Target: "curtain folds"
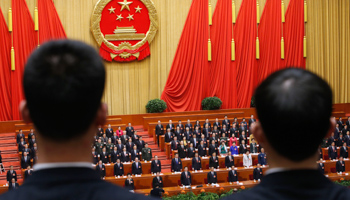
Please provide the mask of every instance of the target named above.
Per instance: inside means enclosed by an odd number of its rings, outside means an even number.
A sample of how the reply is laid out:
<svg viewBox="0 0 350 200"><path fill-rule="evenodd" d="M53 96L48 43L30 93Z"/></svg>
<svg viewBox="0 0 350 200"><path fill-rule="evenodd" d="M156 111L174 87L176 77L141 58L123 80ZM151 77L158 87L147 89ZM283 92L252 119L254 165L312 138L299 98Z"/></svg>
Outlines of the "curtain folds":
<svg viewBox="0 0 350 200"><path fill-rule="evenodd" d="M0 121L7 121L12 119L11 100L11 90L10 86L11 78L11 64L10 57L11 43L10 45L11 40L6 23L2 12L0 8L0 64Z"/></svg>
<svg viewBox="0 0 350 200"><path fill-rule="evenodd" d="M41 44L49 40L56 39L66 38L67 37L65 31L63 27L60 19L57 13L56 9L52 0L38 0L38 5L39 27L39 38L40 44Z"/></svg>
<svg viewBox="0 0 350 200"><path fill-rule="evenodd" d="M12 0L13 20L13 44L15 52L15 70L11 72L11 80L12 102L12 110L13 120L17 120L22 119L18 109L20 101L24 99L24 95L23 90L22 81L24 69L25 64L28 57L37 45L36 34L34 30L34 23L30 13L28 9L27 4L25 0Z"/></svg>
<svg viewBox="0 0 350 200"><path fill-rule="evenodd" d="M213 17L213 24L211 28L212 54L212 61L210 64L210 96L216 96L220 98L223 102L222 107L224 109L233 108L237 108L237 81L236 83L237 75L236 62L231 62L231 42L233 37L232 32L232 15L232 0L218 0L215 11Z"/></svg>
<svg viewBox="0 0 350 200"><path fill-rule="evenodd" d="M208 48L208 34L209 30L208 19L208 0L193 0L182 34L173 62L164 90L161 97L167 104L167 111L173 112L180 111L201 110L201 102L203 98L207 97L209 92L208 90L210 81L209 77Z"/></svg>

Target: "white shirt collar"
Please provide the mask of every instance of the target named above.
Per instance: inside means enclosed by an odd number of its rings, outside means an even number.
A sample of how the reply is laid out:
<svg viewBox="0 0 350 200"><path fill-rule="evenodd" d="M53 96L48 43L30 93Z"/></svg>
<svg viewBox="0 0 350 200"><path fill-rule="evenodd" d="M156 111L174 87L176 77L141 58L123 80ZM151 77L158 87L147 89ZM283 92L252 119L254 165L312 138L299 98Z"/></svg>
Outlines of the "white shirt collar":
<svg viewBox="0 0 350 200"><path fill-rule="evenodd" d="M266 176L270 174L282 172L289 171L289 169L285 168L271 168L267 170L266 171L264 175Z"/></svg>
<svg viewBox="0 0 350 200"><path fill-rule="evenodd" d="M44 170L45 169L62 168L88 168L93 169L93 167L92 163L86 162L61 162L59 163L47 163L35 164L33 167L34 171Z"/></svg>

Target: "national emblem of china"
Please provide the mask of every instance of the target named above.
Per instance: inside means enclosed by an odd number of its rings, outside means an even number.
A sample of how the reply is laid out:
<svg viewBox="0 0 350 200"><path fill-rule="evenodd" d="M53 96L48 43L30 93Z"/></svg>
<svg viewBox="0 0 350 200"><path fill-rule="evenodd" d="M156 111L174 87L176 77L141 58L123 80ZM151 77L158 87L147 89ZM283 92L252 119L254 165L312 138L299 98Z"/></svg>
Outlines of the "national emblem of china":
<svg viewBox="0 0 350 200"><path fill-rule="evenodd" d="M94 37L100 48L100 54L102 58L108 61L113 61L124 62L136 60L142 60L150 55L150 51L149 46L152 41L153 40L158 29L158 19L156 10L152 1L150 0L99 0L94 9L91 20L91 30Z"/></svg>

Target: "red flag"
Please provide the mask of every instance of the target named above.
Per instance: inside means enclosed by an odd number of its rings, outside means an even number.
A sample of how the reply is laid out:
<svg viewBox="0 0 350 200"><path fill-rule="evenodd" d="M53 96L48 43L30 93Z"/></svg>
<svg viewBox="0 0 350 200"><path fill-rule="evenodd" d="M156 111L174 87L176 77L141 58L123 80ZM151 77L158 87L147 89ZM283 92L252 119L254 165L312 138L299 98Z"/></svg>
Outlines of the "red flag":
<svg viewBox="0 0 350 200"><path fill-rule="evenodd" d="M223 103L221 109L237 108L237 81L236 83L237 75L236 62L231 60L231 44L233 36L232 33L232 0L218 0L215 11L213 17L213 24L211 28L212 52L212 60L210 68L211 81L210 82L210 96L216 96L220 98Z"/></svg>
<svg viewBox="0 0 350 200"><path fill-rule="evenodd" d="M209 76L210 73L208 59L208 34L209 30L208 13L208 0L193 0L180 40L164 90L161 97L167 104L167 111L175 112L178 111L186 111L201 110L201 101L210 94L208 89L210 81Z"/></svg>
<svg viewBox="0 0 350 200"><path fill-rule="evenodd" d="M240 9L234 28L234 37L236 44L236 55L237 77L237 103L238 108L246 108L250 107L251 99L252 96L257 83L257 71L256 48L257 26L257 21L256 0L243 0Z"/></svg>
<svg viewBox="0 0 350 200"><path fill-rule="evenodd" d="M18 107L19 107L19 104L24 97L22 82L24 69L25 64L28 57L37 45L36 34L34 30L34 23L25 0L12 0L12 4L13 28L13 44L15 52L15 71L11 72L12 111L13 120L17 120L21 119Z"/></svg>
<svg viewBox="0 0 350 200"><path fill-rule="evenodd" d="M1 95L0 102L0 121L5 121L12 120L11 99L11 94L10 87L11 81L10 77L11 73L11 66L10 57L11 43L10 45L11 40L9 31L2 13L1 8L0 10L0 64L0 97Z"/></svg>
<svg viewBox="0 0 350 200"><path fill-rule="evenodd" d="M56 10L55 6L52 0L38 0L38 5L39 27L39 38L40 44L41 44L49 40L54 39L67 38L66 34Z"/></svg>
<svg viewBox="0 0 350 200"><path fill-rule="evenodd" d="M259 26L260 50L261 48L260 54L260 58L258 62L258 70L259 82L263 81L267 76L276 71L282 68L281 49L281 43L282 33L281 29L282 27L281 6L281 1L275 0L270 0L266 2Z"/></svg>
<svg viewBox="0 0 350 200"><path fill-rule="evenodd" d="M285 46L285 54L286 54L284 62L284 66L290 66L299 67L305 69L305 59L303 56L303 45L304 27L305 29L304 22L304 0L291 0L287 9L286 14L286 21L283 26L284 30Z"/></svg>

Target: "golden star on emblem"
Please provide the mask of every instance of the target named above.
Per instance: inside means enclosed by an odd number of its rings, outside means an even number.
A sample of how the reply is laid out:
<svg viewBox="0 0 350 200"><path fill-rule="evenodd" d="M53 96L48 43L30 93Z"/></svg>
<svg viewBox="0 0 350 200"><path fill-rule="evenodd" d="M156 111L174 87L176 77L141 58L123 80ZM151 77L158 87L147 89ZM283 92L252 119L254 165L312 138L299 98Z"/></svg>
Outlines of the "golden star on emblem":
<svg viewBox="0 0 350 200"><path fill-rule="evenodd" d="M120 15L117 15L117 19L115 19L121 21L124 17L123 18L121 13Z"/></svg>
<svg viewBox="0 0 350 200"><path fill-rule="evenodd" d="M142 9L142 7L141 9L139 5L138 7L135 7L135 11L136 9L135 13L139 12L140 14Z"/></svg>
<svg viewBox="0 0 350 200"><path fill-rule="evenodd" d="M135 15L130 15L130 13L128 17L126 17L130 20L128 21L134 20L133 16Z"/></svg>
<svg viewBox="0 0 350 200"><path fill-rule="evenodd" d="M124 11L122 10L126 9L129 11L130 11L129 5L133 3L134 2L129 2L126 0L122 1L124 2L118 2L118 4L120 4L122 6L120 11Z"/></svg>
<svg viewBox="0 0 350 200"><path fill-rule="evenodd" d="M112 13L115 13L115 9L117 8L110 7L112 8L108 9L110 11L110 15Z"/></svg>

